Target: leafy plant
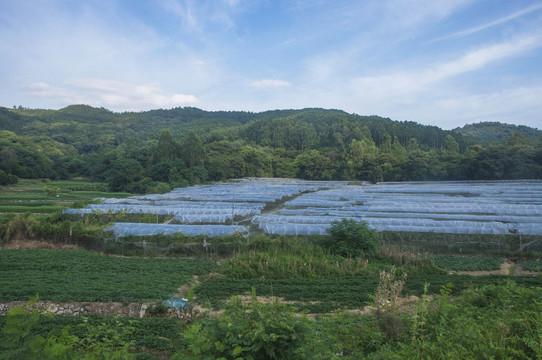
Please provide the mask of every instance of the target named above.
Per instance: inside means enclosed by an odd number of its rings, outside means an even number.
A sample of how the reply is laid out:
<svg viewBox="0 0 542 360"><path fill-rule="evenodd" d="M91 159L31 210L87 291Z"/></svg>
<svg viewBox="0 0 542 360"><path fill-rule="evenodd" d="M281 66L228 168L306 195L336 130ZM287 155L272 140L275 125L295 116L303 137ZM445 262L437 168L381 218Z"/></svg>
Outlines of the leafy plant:
<svg viewBox="0 0 542 360"><path fill-rule="evenodd" d="M326 240L325 245L329 248L332 253L347 257L350 256L364 256L369 257L373 256L377 253L379 246L379 238L375 231L369 228L365 222L360 222L350 219L343 219L339 221L333 221L331 227L328 231L332 239Z"/></svg>
<svg viewBox="0 0 542 360"><path fill-rule="evenodd" d="M490 257L478 257L458 256L436 255L431 257L436 265L445 269L457 271L488 271L499 270L504 261L504 258Z"/></svg>
<svg viewBox="0 0 542 360"><path fill-rule="evenodd" d="M0 271L3 275L0 279L0 301L25 300L38 291L43 299L57 301L119 301L162 300L172 295L179 286L190 281L193 275L204 275L210 272L216 265L210 261L199 259L155 259L110 257L85 251L73 251L8 250L0 252Z"/></svg>
<svg viewBox="0 0 542 360"><path fill-rule="evenodd" d="M231 359L298 359L331 358L333 346L318 346L311 322L303 315L297 316L295 309L285 304L274 302L270 304L263 304L257 301L254 289L250 301L246 305L241 302L240 298L235 297L225 305L225 311L218 316L198 322L189 327L182 335L186 343L185 349L174 355L172 359L214 359L218 358Z"/></svg>

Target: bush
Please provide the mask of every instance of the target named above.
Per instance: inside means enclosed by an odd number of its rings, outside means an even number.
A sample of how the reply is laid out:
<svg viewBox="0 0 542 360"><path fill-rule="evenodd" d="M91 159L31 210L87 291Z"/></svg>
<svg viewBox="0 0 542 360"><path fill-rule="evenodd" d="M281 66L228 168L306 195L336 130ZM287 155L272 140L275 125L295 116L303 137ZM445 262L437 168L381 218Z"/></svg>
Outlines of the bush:
<svg viewBox="0 0 542 360"><path fill-rule="evenodd" d="M253 289L251 301L244 306L240 298L236 297L226 304L224 312L216 317L203 320L192 325L182 334L186 348L174 355L171 359L215 359L219 358L228 359L298 359L331 358L333 353L333 346L317 336L311 320L304 316L297 316L296 310L288 305L277 302L270 304L263 304L258 302Z"/></svg>
<svg viewBox="0 0 542 360"><path fill-rule="evenodd" d="M379 238L375 231L369 228L365 222L360 222L350 219L343 219L339 221L333 221L331 228L327 230L331 235L331 239L325 241L325 246L329 248L332 253L346 257L351 256L373 256L377 253L379 246Z"/></svg>
<svg viewBox="0 0 542 360"><path fill-rule="evenodd" d="M38 224L38 221L28 213L24 214L17 214L6 223L2 228L2 233L3 240L7 243L13 240L21 240L30 239L34 238L34 230Z"/></svg>
<svg viewBox="0 0 542 360"><path fill-rule="evenodd" d="M0 170L0 185L7 185L16 184L18 181L18 177L12 174L8 174L6 173L2 170Z"/></svg>

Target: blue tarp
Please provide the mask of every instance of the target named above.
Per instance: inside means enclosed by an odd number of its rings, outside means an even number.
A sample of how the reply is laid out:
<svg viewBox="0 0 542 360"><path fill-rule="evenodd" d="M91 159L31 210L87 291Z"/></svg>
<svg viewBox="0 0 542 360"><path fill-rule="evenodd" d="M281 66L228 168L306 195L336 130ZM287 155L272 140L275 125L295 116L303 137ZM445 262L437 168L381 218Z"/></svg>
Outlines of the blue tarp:
<svg viewBox="0 0 542 360"><path fill-rule="evenodd" d="M173 308L179 313L181 309L185 310L188 310L188 306L189 304L187 299L181 298L173 298L173 297L166 300L164 300L164 305L168 307Z"/></svg>

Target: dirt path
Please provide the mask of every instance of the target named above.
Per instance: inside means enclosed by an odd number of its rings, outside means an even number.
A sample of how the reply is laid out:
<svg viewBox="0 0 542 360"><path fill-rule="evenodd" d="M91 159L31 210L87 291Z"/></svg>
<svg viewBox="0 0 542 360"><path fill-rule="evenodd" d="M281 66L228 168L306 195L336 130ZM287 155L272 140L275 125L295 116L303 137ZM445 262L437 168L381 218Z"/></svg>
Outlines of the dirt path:
<svg viewBox="0 0 542 360"><path fill-rule="evenodd" d="M500 270L488 271L450 271L450 274L457 274L475 276L495 275L514 276L535 276L539 274L536 272L524 270L518 265L514 262L506 258L502 265Z"/></svg>

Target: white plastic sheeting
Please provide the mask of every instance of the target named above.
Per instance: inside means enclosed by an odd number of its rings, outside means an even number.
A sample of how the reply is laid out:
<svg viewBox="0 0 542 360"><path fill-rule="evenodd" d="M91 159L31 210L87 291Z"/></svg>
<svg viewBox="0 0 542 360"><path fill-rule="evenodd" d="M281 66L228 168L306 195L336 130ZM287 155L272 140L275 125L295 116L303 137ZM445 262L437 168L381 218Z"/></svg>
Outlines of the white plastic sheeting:
<svg viewBox="0 0 542 360"><path fill-rule="evenodd" d="M246 227L242 226L224 225L181 225L159 224L137 223L115 223L114 225L106 229L106 231L112 231L115 235L116 238L132 235L137 236L180 233L191 236L204 235L211 237L229 235L233 234L237 232L242 233L246 233L247 231Z"/></svg>
<svg viewBox="0 0 542 360"><path fill-rule="evenodd" d="M332 221L344 218L367 222L369 226L379 231L429 232L475 234L507 234L542 235L542 180L480 182L476 181L381 183L374 185L349 185L345 182L326 182L280 179L244 179L238 181L176 189L169 193L139 196L123 199L102 199L102 203L89 205L86 209L67 209L65 213L85 215L91 213L107 212L144 213L174 216L171 222L185 224L225 224L241 219L250 220L266 233L303 235L316 234L325 234ZM265 208L273 209L277 203L285 201L284 207L262 215Z"/></svg>
<svg viewBox="0 0 542 360"><path fill-rule="evenodd" d="M429 232L471 234L507 234L542 235L542 181L529 181L479 182L432 182L382 183L370 186L344 186L305 194L285 203L285 208L271 215L253 217L253 222L266 232L276 234L287 234L298 233L301 225L310 227L318 224L313 233L320 233L334 221L343 218L365 221L372 228L378 231Z"/></svg>

